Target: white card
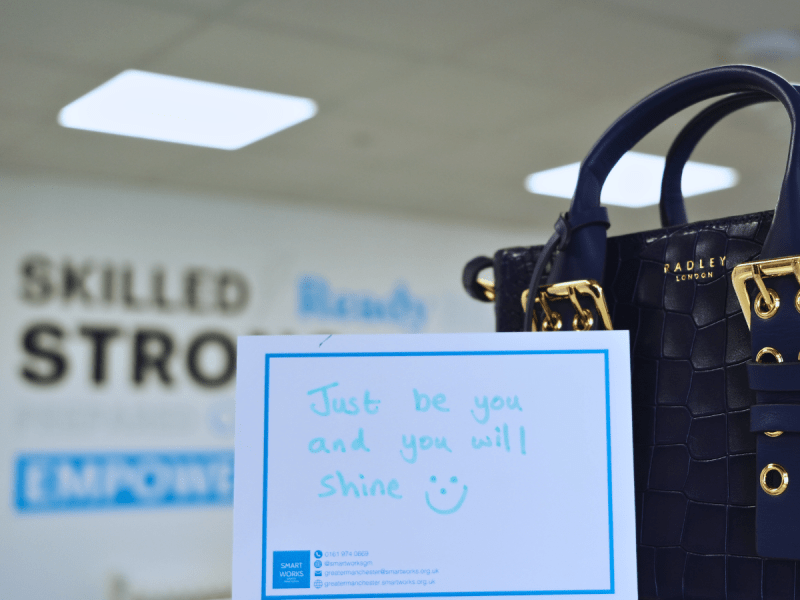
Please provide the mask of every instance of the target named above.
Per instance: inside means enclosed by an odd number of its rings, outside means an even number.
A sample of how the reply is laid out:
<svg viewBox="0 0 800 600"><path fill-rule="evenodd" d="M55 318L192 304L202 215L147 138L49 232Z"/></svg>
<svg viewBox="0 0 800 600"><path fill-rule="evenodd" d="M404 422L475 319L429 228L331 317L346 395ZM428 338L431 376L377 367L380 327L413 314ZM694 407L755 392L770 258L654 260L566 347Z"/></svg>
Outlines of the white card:
<svg viewBox="0 0 800 600"><path fill-rule="evenodd" d="M571 597L599 594L636 599L635 523L632 454L629 343L627 332L483 334L247 337L239 338L236 411L233 600L309 598L509 596L533 595Z"/></svg>

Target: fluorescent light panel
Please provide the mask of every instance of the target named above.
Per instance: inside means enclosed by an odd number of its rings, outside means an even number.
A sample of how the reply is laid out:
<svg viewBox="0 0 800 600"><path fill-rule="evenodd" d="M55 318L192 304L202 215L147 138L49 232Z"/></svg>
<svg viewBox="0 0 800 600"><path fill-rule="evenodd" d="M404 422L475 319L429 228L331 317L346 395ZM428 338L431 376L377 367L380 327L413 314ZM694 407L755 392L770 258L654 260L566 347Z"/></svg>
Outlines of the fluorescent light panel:
<svg viewBox="0 0 800 600"><path fill-rule="evenodd" d="M316 103L310 99L135 70L126 70L63 108L59 113L58 122L65 127L170 142L230 150L238 149L313 117L317 111Z"/></svg>
<svg viewBox="0 0 800 600"><path fill-rule="evenodd" d="M630 151L625 154L609 174L602 191L601 202L605 204L638 208L660 203L661 184L665 163L664 157ZM685 164L681 185L684 197L689 197L735 186L739 179L738 172L732 168L690 161ZM580 162L531 174L526 178L525 187L531 193L572 199L577 182L580 166Z"/></svg>

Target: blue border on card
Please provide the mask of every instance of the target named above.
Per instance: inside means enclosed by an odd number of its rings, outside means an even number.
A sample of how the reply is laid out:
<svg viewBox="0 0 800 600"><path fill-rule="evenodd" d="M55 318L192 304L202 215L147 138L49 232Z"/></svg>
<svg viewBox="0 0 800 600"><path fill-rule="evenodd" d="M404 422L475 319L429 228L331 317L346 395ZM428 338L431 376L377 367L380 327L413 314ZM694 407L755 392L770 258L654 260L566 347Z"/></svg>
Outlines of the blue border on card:
<svg viewBox="0 0 800 600"><path fill-rule="evenodd" d="M261 569L261 600L275 600L331 598L399 598L477 596L560 595L582 595L615 594L613 523L610 406L609 349L604 349L570 350L477 351L392 352L294 353L265 354L264 461L263 476L262 552ZM606 589L588 590L554 590L458 592L402 593L376 594L342 594L266 595L266 569L267 470L270 364L272 358L331 358L453 356L526 355L541 355L543 354L600 354L604 356L607 461L610 587Z"/></svg>

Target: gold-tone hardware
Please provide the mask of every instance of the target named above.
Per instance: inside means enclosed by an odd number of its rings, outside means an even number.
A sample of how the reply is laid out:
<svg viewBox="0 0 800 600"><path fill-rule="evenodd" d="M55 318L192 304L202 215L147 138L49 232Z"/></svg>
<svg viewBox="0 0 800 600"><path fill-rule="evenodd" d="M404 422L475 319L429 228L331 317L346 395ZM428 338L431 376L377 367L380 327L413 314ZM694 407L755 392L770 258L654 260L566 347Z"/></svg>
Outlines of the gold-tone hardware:
<svg viewBox="0 0 800 600"><path fill-rule="evenodd" d="M587 297L592 300L595 311L600 320L602 327L611 331L613 327L602 287L595 280L580 280L568 282L541 285L534 303L541 305L544 317L541 327L541 331L555 331L563 329L563 323L560 314L551 308L550 303L560 301L569 300L576 312L572 325L574 331L588 331L594 324L594 318L591 311L580 304L580 297ZM528 290L524 290L521 296L523 310L527 309ZM534 315L532 331L537 331L536 319Z"/></svg>
<svg viewBox="0 0 800 600"><path fill-rule="evenodd" d="M582 316L576 314L573 318L572 327L574 331L590 331L594 323L594 320L590 313L587 318L580 317Z"/></svg>
<svg viewBox="0 0 800 600"><path fill-rule="evenodd" d="M568 299L572 300L571 296L574 295L575 299L574 304L580 296L588 297L593 301L594 305L595 311L600 320L602 327L607 330L612 330L613 327L602 287L596 281L590 280L580 280L574 281L547 285L543 291L540 290L540 296L548 301L552 301ZM580 311L590 312L587 308Z"/></svg>
<svg viewBox="0 0 800 600"><path fill-rule="evenodd" d="M495 286L493 281L488 280L478 277L476 281L484 290L484 294L489 301L494 301L496 298Z"/></svg>
<svg viewBox="0 0 800 600"><path fill-rule="evenodd" d="M770 295L762 278L766 278L793 275L800 284L800 256L793 256L763 261L755 261L739 265L734 268L732 274L732 280L734 288L748 326L751 327L751 307L750 300L746 287L746 282L751 279L755 281L764 302L771 306L767 299Z"/></svg>
<svg viewBox="0 0 800 600"><path fill-rule="evenodd" d="M783 434L783 431L777 431L769 432L765 431L764 434L768 436L773 438L778 437Z"/></svg>
<svg viewBox="0 0 800 600"><path fill-rule="evenodd" d="M772 288L766 288L766 297L760 290L757 295L754 304L754 310L758 317L762 319L769 319L775 315L780 305L780 299L777 293ZM766 299L768 295L769 300Z"/></svg>
<svg viewBox="0 0 800 600"><path fill-rule="evenodd" d="M753 274L756 285L760 293L764 296L768 296L768 291L763 281L763 276L761 272L761 268L759 264L756 264L754 267Z"/></svg>
<svg viewBox="0 0 800 600"><path fill-rule="evenodd" d="M788 473L784 467L776 463L770 463L761 471L760 478L760 483L763 490L768 494L774 496L781 495L787 489L789 482L789 478ZM769 487L766 480L767 476L771 471L777 472L781 478L780 484L776 488Z"/></svg>
<svg viewBox="0 0 800 600"><path fill-rule="evenodd" d="M538 297L535 302L539 302L545 315L542 325L542 331L557 331L561 330L563 325L560 313L552 310L549 305L546 292L540 292Z"/></svg>
<svg viewBox="0 0 800 600"><path fill-rule="evenodd" d="M800 293L799 291L795 298L795 307L798 312L800 312Z"/></svg>
<svg viewBox="0 0 800 600"><path fill-rule="evenodd" d="M561 315L557 312L553 312L551 319L546 319L542 324L542 331L559 331L562 329L563 323L561 319Z"/></svg>
<svg viewBox="0 0 800 600"><path fill-rule="evenodd" d="M563 324L559 313L551 310L546 300L541 296L534 299L534 304L540 304L545 314L545 318L542 324L542 331L556 331L561 329ZM523 290L521 297L521 303L524 311L527 311L528 290ZM532 320L532 331L538 331L535 311Z"/></svg>
<svg viewBox="0 0 800 600"><path fill-rule="evenodd" d="M583 308L580 303L577 294L577 292L574 287L570 287L568 293L570 301L574 308L576 313L572 322L572 327L574 331L586 331L590 330L594 323L591 311Z"/></svg>
<svg viewBox="0 0 800 600"><path fill-rule="evenodd" d="M761 363L763 355L769 355L774 357L777 363L782 363L783 359L782 355L775 349L771 347L763 347L757 354L755 359L757 363Z"/></svg>

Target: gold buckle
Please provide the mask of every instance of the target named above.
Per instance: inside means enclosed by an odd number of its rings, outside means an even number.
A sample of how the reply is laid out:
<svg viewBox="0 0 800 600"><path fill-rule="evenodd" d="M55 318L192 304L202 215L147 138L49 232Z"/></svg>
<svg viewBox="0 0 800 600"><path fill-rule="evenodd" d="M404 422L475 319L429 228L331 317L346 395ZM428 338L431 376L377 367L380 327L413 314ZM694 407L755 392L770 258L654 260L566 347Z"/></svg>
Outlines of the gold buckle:
<svg viewBox="0 0 800 600"><path fill-rule="evenodd" d="M800 256L793 256L761 261L755 261L738 265L732 270L732 283L749 329L751 327L752 309L746 286L748 280L753 279L758 287L759 293L756 299L756 312L760 318L767 319L772 317L777 310L780 300L774 290L767 288L763 280L765 278L785 276L793 274L800 285ZM800 311L799 297L795 303Z"/></svg>
<svg viewBox="0 0 800 600"><path fill-rule="evenodd" d="M593 326L593 318L590 310L583 308L579 301L579 297L589 297L593 302L595 310L601 321L604 330L613 330L610 316L602 287L595 280L580 280L576 281L542 285L534 302L541 305L545 318L542 324L542 331L555 330L560 330L563 325L560 314L552 309L550 303L569 299L576 313L572 323L573 331L587 331ZM521 298L523 309L527 308L528 290L524 290ZM537 331L537 322L534 314L533 323L533 331Z"/></svg>

